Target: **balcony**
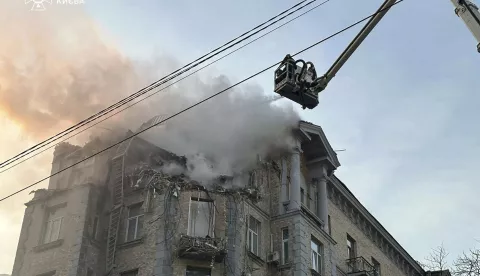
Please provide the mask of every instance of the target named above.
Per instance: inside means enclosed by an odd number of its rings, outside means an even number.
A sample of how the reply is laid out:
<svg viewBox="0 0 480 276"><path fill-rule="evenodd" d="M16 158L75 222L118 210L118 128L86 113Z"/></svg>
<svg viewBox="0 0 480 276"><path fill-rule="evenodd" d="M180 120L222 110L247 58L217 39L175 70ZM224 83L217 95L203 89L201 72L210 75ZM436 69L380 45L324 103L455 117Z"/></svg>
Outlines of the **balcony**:
<svg viewBox="0 0 480 276"><path fill-rule="evenodd" d="M345 262L347 262L347 274L351 276L376 276L378 275L375 270L374 266L362 257L358 257L356 258L349 259Z"/></svg>
<svg viewBox="0 0 480 276"><path fill-rule="evenodd" d="M181 235L178 246L178 253L180 258L191 259L201 261L212 261L213 258L217 262L222 262L226 254L225 244L223 240L219 238L199 237L194 237L186 235Z"/></svg>

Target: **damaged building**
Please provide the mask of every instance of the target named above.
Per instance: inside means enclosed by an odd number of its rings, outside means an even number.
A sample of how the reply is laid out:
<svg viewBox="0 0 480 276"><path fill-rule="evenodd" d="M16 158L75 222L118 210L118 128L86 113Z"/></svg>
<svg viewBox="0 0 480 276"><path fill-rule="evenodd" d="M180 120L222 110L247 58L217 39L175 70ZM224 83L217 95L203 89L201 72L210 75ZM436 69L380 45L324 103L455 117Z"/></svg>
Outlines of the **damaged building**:
<svg viewBox="0 0 480 276"><path fill-rule="evenodd" d="M279 158L259 160L255 169L238 175L219 177L207 184L194 181L181 172L188 167L187 159L159 148L137 136L113 148L51 178L47 189L36 190L32 200L27 203L13 270L13 276L101 276L108 275L135 276L184 275L188 276L225 275L238 276L289 275L361 276L424 276L425 271L368 211L334 174L340 164L321 127L301 120L295 130L296 146L287 154ZM82 147L62 143L56 147L52 164L52 173L65 168L106 146L99 140L95 140Z"/></svg>

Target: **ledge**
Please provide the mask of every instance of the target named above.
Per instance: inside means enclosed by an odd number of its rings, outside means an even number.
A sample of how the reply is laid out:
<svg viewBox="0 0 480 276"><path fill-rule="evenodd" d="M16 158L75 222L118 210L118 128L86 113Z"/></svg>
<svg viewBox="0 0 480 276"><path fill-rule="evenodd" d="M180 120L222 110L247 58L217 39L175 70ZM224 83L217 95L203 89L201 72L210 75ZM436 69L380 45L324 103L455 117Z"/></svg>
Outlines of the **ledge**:
<svg viewBox="0 0 480 276"><path fill-rule="evenodd" d="M137 239L130 241L119 244L118 243L118 248L128 248L133 247L138 245L143 244L144 240L143 236L142 238Z"/></svg>
<svg viewBox="0 0 480 276"><path fill-rule="evenodd" d="M248 256L254 261L258 263L258 264L263 266L265 263L265 261L260 257L250 251L248 251Z"/></svg>
<svg viewBox="0 0 480 276"><path fill-rule="evenodd" d="M61 246L63 243L63 239L61 239L48 243L39 245L33 248L33 251L37 253L40 252L41 252L54 248Z"/></svg>

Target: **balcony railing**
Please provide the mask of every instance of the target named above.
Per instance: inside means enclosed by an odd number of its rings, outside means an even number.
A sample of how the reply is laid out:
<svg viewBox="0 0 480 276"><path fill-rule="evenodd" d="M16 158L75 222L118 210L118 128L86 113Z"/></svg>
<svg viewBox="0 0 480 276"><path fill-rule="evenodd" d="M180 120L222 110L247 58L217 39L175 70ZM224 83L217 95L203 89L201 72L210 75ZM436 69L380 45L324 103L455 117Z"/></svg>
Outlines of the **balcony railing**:
<svg viewBox="0 0 480 276"><path fill-rule="evenodd" d="M375 270L374 266L362 257L358 257L356 258L349 259L345 262L347 262L347 274L350 275L355 275L362 276L360 275L371 276L376 276L378 275Z"/></svg>
<svg viewBox="0 0 480 276"><path fill-rule="evenodd" d="M197 260L210 261L214 258L216 262L222 262L226 254L225 246L225 242L221 238L199 237L194 237L186 235L181 235L178 246L179 257Z"/></svg>

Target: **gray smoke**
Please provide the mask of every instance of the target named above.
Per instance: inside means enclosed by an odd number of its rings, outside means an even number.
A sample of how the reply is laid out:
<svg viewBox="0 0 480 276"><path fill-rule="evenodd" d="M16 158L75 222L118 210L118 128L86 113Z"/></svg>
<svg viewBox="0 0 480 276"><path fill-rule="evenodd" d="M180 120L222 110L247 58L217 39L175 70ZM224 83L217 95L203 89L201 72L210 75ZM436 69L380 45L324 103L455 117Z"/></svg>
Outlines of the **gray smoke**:
<svg viewBox="0 0 480 276"><path fill-rule="evenodd" d="M174 57L165 56L145 61L134 61L124 56L105 40L95 24L81 9L55 11L56 5L49 6L48 12L36 13L30 12L22 2L2 1L0 7L0 54L0 112L19 124L28 135L39 140L54 134L123 98L181 66ZM164 127L152 129L142 136L156 145L179 155L187 155L189 164L189 175L196 180L206 180L221 174L230 175L253 168L258 156L265 157L286 149L290 146L290 129L297 124L299 117L291 105L283 106L266 102L265 94L259 86L249 83L235 88L168 121ZM125 131L129 129L134 131L144 122L156 115L171 115L231 85L231 81L225 76L203 76L193 76L112 118L105 123L88 131L91 136L108 135L109 131L102 128ZM77 138L68 142L83 144L86 138ZM178 172L177 168L163 168L167 171Z"/></svg>
<svg viewBox="0 0 480 276"><path fill-rule="evenodd" d="M169 120L164 125L150 129L141 136L156 145L179 155L184 155L188 157L189 177L199 181L207 181L220 175L235 175L249 170L256 166L259 157L263 159L285 152L292 146L291 129L297 125L299 117L291 105L280 105L269 101L260 86L250 84L236 87ZM172 115L228 87L232 84L226 76L216 76L201 80L198 76L180 83L175 88L160 92L161 95L145 104L139 109L143 112L131 117L125 122L131 125L136 125L154 115Z"/></svg>

